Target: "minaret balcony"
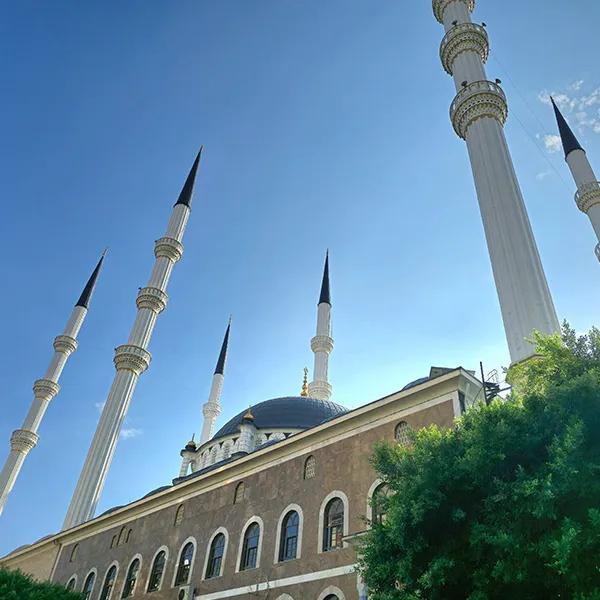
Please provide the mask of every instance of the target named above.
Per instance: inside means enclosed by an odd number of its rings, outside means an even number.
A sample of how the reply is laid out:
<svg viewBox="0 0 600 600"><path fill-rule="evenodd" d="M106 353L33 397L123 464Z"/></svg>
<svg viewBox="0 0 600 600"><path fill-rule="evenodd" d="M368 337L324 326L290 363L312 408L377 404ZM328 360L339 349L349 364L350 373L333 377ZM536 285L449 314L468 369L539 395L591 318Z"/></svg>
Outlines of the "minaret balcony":
<svg viewBox="0 0 600 600"><path fill-rule="evenodd" d="M64 335L60 335L55 338L53 346L56 351L69 355L77 350L78 345L76 339L70 336Z"/></svg>
<svg viewBox="0 0 600 600"><path fill-rule="evenodd" d="M437 20L443 25L443 19L444 13L447 7L451 4L455 2L460 1L466 4L469 12L473 12L475 5L475 0L432 0L432 6L434 14Z"/></svg>
<svg viewBox="0 0 600 600"><path fill-rule="evenodd" d="M163 311L166 307L168 299L168 295L159 288L151 287L140 288L136 301L137 309L148 309L158 314Z"/></svg>
<svg viewBox="0 0 600 600"><path fill-rule="evenodd" d="M39 439L39 436L35 433L29 430L21 429L13 431L11 438L11 449L23 453L27 453L36 446Z"/></svg>
<svg viewBox="0 0 600 600"><path fill-rule="evenodd" d="M580 187L575 194L575 201L578 207L583 213L587 213L591 207L597 204L600 204L600 182L597 181L584 184Z"/></svg>
<svg viewBox="0 0 600 600"><path fill-rule="evenodd" d="M114 363L117 370L130 370L139 376L143 372L149 367L151 359L151 354L143 348L135 345L128 344L119 346L115 350Z"/></svg>
<svg viewBox="0 0 600 600"><path fill-rule="evenodd" d="M174 263L180 260L183 254L183 245L176 239L169 237L163 237L155 241L155 257L157 258L166 257Z"/></svg>
<svg viewBox="0 0 600 600"><path fill-rule="evenodd" d="M33 388L34 396L42 400L49 401L59 393L60 389L59 384L52 380L48 379L39 379L34 382Z"/></svg>
<svg viewBox="0 0 600 600"><path fill-rule="evenodd" d="M508 107L506 97L500 85L494 82L482 80L467 85L457 94L450 107L450 117L455 131L459 137L466 139L469 127L476 121L483 118L494 118L503 126L508 116Z"/></svg>
<svg viewBox="0 0 600 600"><path fill-rule="evenodd" d="M473 23L461 23L453 27L447 32L442 41L440 47L440 58L444 69L448 74L453 75L453 63L459 55L464 52L473 52L479 55L484 64L489 56L489 41L487 31L483 26Z"/></svg>
<svg viewBox="0 0 600 600"><path fill-rule="evenodd" d="M332 352L334 345L334 340L330 336L318 335L311 339L311 348L313 352L324 352L328 354Z"/></svg>

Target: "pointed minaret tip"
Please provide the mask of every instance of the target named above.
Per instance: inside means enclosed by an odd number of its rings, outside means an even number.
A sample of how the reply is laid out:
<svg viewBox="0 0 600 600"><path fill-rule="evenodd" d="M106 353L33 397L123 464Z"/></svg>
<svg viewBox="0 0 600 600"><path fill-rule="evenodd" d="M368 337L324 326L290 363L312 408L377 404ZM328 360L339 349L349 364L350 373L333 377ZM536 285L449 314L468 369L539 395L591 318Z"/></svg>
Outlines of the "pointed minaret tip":
<svg viewBox="0 0 600 600"><path fill-rule="evenodd" d="M321 290L318 304L325 303L331 305L330 283L329 278L329 252L327 249L323 275Z"/></svg>
<svg viewBox="0 0 600 600"><path fill-rule="evenodd" d="M203 150L203 146L201 146L194 161L181 192L175 205L179 204L183 204L191 208L195 182L201 156Z"/></svg>
<svg viewBox="0 0 600 600"><path fill-rule="evenodd" d="M106 248L103 252L96 266L84 288L75 306L79 306L87 309L93 293L99 273L101 269L103 262L107 252L108 248Z"/></svg>
<svg viewBox="0 0 600 600"><path fill-rule="evenodd" d="M231 326L231 316L228 324L225 334L220 352L214 374L219 374L224 375L224 371L227 355L229 338Z"/></svg>
<svg viewBox="0 0 600 600"><path fill-rule="evenodd" d="M553 97L551 95L550 98L558 125L560 135L565 156L565 160L573 150L583 150L576 137L557 105Z"/></svg>

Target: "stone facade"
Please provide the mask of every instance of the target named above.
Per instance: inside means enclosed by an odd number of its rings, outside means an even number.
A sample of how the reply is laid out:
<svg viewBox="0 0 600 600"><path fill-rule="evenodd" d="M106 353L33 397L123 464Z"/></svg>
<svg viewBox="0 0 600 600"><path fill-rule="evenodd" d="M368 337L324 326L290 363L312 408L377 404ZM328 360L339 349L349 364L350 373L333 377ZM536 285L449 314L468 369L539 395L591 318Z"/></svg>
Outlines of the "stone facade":
<svg viewBox="0 0 600 600"><path fill-rule="evenodd" d="M433 424L450 428L455 417L473 402L480 388L476 379L464 370L456 369L342 415L332 420L207 472L190 477L182 482L9 555L2 562L9 567L17 562L27 569L27 555L38 555L45 546L61 547L50 578L64 584L76 576L75 589L81 590L88 573L95 569L96 580L90 600L98 600L106 573L112 564L119 566L110 600L121 599L129 565L137 556L141 563L132 597L162 600L178 598L182 586L173 586L181 549L189 540L195 545L186 593L197 600L215 600L219 598L304 599L322 600L330 593L340 600L359 600L359 580L355 571L356 555L351 539L368 527L369 496L378 477L369 462L374 443L383 439L393 441L397 424L404 421L414 429ZM323 511L326 501L335 496L344 501L344 547L322 552ZM297 559L278 562L277 550L281 520L292 504L300 515ZM261 526L256 568L239 572L240 557L244 531L254 520ZM221 577L204 579L210 541L218 529L225 530L227 539ZM165 547L168 555L160 589L147 593L152 562L159 549ZM315 458L315 477L304 479L304 465L309 455ZM236 489L241 482L245 483L243 496L234 502Z"/></svg>

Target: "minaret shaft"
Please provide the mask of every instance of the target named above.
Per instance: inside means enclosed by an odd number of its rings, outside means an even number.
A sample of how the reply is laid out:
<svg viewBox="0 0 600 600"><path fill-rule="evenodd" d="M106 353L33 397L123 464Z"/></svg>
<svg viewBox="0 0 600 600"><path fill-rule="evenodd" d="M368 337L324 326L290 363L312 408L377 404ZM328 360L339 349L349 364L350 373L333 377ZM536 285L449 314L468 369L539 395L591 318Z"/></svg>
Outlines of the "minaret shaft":
<svg viewBox="0 0 600 600"><path fill-rule="evenodd" d="M200 446L208 441L212 436L217 418L221 413L220 397L224 380L224 375L220 373L214 373L209 396L207 401L203 406L203 423L200 441Z"/></svg>
<svg viewBox="0 0 600 600"><path fill-rule="evenodd" d="M470 13L474 6L474 0L433 0L434 14L444 26L446 33L440 49L440 54L444 68L452 75L458 93L451 106L451 117L455 130L467 143L479 204L512 363L523 360L533 355L535 349L527 340L535 330L550 334L559 331L559 325L504 133L503 127L508 111L505 95L498 84L487 80L484 64L489 52L488 37L484 28L471 22Z"/></svg>
<svg viewBox="0 0 600 600"><path fill-rule="evenodd" d="M189 215L194 180L200 157L198 153L179 200L175 205L164 237L155 242L155 262L147 287L140 289L136 302L138 311L126 345L116 347L114 360L116 373L65 519L63 529L67 529L92 518L101 495L125 417L140 375L149 367L151 356L147 349L159 314L166 306L168 298L166 290L174 264L181 258L183 251L182 241Z"/></svg>
<svg viewBox="0 0 600 600"><path fill-rule="evenodd" d="M50 402L58 393L60 389L58 382L68 358L77 348L77 338L88 310L88 306L103 260L103 255L87 283L81 296L73 309L62 334L56 337L54 341L54 353L43 378L36 381L33 387L34 397L21 429L14 431L11 437L11 450L0 474L0 514L13 487L29 451L35 447L39 438L37 432Z"/></svg>

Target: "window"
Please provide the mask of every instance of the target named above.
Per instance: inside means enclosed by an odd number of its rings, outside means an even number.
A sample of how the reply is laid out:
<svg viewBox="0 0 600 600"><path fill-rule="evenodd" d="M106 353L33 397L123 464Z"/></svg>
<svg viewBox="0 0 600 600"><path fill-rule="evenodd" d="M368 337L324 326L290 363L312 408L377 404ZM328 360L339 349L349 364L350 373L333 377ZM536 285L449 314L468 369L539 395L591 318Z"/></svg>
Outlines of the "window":
<svg viewBox="0 0 600 600"><path fill-rule="evenodd" d="M385 523L387 512L387 499L390 494L390 488L386 483L382 483L374 490L371 501L372 513L372 522L379 524Z"/></svg>
<svg viewBox="0 0 600 600"><path fill-rule="evenodd" d="M239 482L241 483L238 483L235 489L234 498L234 502L232 503L236 504L240 503L244 499L245 491L245 486L244 482Z"/></svg>
<svg viewBox="0 0 600 600"><path fill-rule="evenodd" d="M244 538L240 563L240 571L256 568L257 564L257 558L260 535L260 528L257 522L253 522L247 529L245 533Z"/></svg>
<svg viewBox="0 0 600 600"><path fill-rule="evenodd" d="M127 573L121 598L128 598L132 596L134 592L135 586L137 579L140 566L140 560L136 558L131 564Z"/></svg>
<svg viewBox="0 0 600 600"><path fill-rule="evenodd" d="M332 594L328 594L330 595L326 596L324 600L339 600L337 595Z"/></svg>
<svg viewBox="0 0 600 600"><path fill-rule="evenodd" d="M179 585L186 584L188 580L191 568L192 561L194 553L194 545L192 542L188 542L183 548L181 552L178 566L174 584L175 586Z"/></svg>
<svg viewBox="0 0 600 600"><path fill-rule="evenodd" d="M112 538L110 548L112 548L116 546L117 542L117 535L114 535Z"/></svg>
<svg viewBox="0 0 600 600"><path fill-rule="evenodd" d="M394 435L397 443L404 446L408 446L411 441L410 432L411 434L411 428L407 422L403 421L396 426Z"/></svg>
<svg viewBox="0 0 600 600"><path fill-rule="evenodd" d="M304 466L304 479L310 479L315 476L316 466L316 459L311 454L306 460Z"/></svg>
<svg viewBox="0 0 600 600"><path fill-rule="evenodd" d="M295 511L290 511L284 518L281 529L279 553L279 561L285 561L295 559L297 556L297 552L299 528L299 514Z"/></svg>
<svg viewBox="0 0 600 600"><path fill-rule="evenodd" d="M325 509L324 518L323 545L323 551L330 551L342 547L343 530L344 522L344 506L341 498L332 498L327 504Z"/></svg>
<svg viewBox="0 0 600 600"><path fill-rule="evenodd" d="M109 568L109 569L105 577L104 583L98 600L108 600L110 599L116 578L117 572L117 567L114 565Z"/></svg>
<svg viewBox="0 0 600 600"><path fill-rule="evenodd" d="M149 579L147 591L152 592L159 590L161 584L165 566L166 560L166 552L162 549L156 556L153 563Z"/></svg>
<svg viewBox="0 0 600 600"><path fill-rule="evenodd" d="M208 559L206 574L206 579L217 577L221 575L221 567L223 558L225 543L225 536L220 532L213 540L211 544Z"/></svg>
<svg viewBox="0 0 600 600"><path fill-rule="evenodd" d="M184 516L184 505L182 504L177 508L174 521L174 526L178 526L182 523Z"/></svg>
<svg viewBox="0 0 600 600"><path fill-rule="evenodd" d="M79 544L75 544L72 549L71 551L70 558L69 562L73 562L76 558Z"/></svg>
<svg viewBox="0 0 600 600"><path fill-rule="evenodd" d="M96 573L92 571L88 575L84 583L82 591L84 600L88 600L90 597L94 586Z"/></svg>
<svg viewBox="0 0 600 600"><path fill-rule="evenodd" d="M69 591L73 591L75 587L76 583L76 578L74 575L68 582L66 586L66 589Z"/></svg>
<svg viewBox="0 0 600 600"><path fill-rule="evenodd" d="M132 529L129 529L126 536L125 541L125 543L128 543L130 541L132 533Z"/></svg>

